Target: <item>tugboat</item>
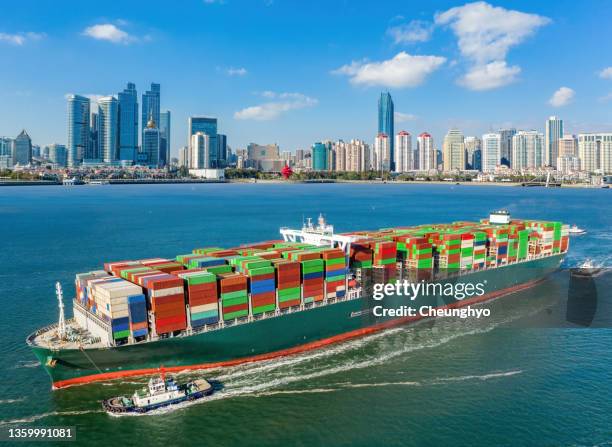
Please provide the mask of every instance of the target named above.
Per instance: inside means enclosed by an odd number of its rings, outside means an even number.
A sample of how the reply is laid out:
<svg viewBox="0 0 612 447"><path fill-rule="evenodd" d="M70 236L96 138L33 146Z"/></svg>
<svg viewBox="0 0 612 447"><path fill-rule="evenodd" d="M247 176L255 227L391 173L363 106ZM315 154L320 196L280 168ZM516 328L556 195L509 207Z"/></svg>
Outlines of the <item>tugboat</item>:
<svg viewBox="0 0 612 447"><path fill-rule="evenodd" d="M594 264L592 260L588 259L582 263L579 267L570 269L571 276L576 277L593 277L597 275L602 272L602 267Z"/></svg>
<svg viewBox="0 0 612 447"><path fill-rule="evenodd" d="M574 225L569 228L569 230L568 230L570 235L582 235L586 233L586 230L583 229L578 227L575 223Z"/></svg>
<svg viewBox="0 0 612 447"><path fill-rule="evenodd" d="M200 379L179 385L171 378L166 379L164 371L159 376L153 377L149 380L147 387L136 391L131 397L121 396L111 398L103 401L102 405L106 412L110 414L131 413L145 413L155 409L178 404L183 402L196 400L208 396L213 393L213 387L207 380Z"/></svg>

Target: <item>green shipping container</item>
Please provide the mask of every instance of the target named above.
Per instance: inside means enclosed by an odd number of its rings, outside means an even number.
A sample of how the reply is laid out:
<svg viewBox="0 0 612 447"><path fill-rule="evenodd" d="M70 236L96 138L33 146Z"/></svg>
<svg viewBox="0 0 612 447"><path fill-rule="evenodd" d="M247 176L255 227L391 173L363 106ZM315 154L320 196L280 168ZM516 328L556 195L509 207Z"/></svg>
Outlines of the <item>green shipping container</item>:
<svg viewBox="0 0 612 447"><path fill-rule="evenodd" d="M256 307L253 308L253 314L258 314L271 311L274 311L276 307L275 304L272 304L268 305Z"/></svg>
<svg viewBox="0 0 612 447"><path fill-rule="evenodd" d="M231 320L237 318L243 317L248 315L248 310L239 310L241 311L237 311L223 314L223 319L226 320Z"/></svg>
<svg viewBox="0 0 612 447"><path fill-rule="evenodd" d="M113 332L113 339L115 339L115 340L129 337L130 333L130 331L128 330L122 330L124 331Z"/></svg>

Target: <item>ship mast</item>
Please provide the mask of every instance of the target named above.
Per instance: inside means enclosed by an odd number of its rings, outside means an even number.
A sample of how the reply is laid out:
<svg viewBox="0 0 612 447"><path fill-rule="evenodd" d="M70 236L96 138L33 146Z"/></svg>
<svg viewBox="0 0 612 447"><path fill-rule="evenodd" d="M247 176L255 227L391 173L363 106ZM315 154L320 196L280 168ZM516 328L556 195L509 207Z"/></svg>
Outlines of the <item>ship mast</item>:
<svg viewBox="0 0 612 447"><path fill-rule="evenodd" d="M64 339L66 335L66 329L64 308L62 287L59 281L56 284L56 294L58 302L59 313L58 328L58 336L62 339Z"/></svg>

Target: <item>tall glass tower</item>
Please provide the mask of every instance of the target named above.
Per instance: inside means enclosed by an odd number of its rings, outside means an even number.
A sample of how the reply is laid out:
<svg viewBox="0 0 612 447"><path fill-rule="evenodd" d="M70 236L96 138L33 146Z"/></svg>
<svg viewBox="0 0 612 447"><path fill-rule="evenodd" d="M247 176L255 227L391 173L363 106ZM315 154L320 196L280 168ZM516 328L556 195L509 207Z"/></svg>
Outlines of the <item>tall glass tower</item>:
<svg viewBox="0 0 612 447"><path fill-rule="evenodd" d="M160 166L166 166L170 164L171 135L171 113L168 109L167 111L160 113L160 120L159 124L160 136Z"/></svg>
<svg viewBox="0 0 612 447"><path fill-rule="evenodd" d="M557 159L559 152L559 141L563 135L563 120L555 116L551 116L546 122L545 145L545 161L546 165L556 167L557 163Z"/></svg>
<svg viewBox="0 0 612 447"><path fill-rule="evenodd" d="M378 103L378 134L386 134L389 138L390 160L391 164L390 168L393 172L395 169L394 162L395 156L393 136L395 135L394 128L394 105L390 93L386 92L387 93L381 93Z"/></svg>
<svg viewBox="0 0 612 447"><path fill-rule="evenodd" d="M218 156L217 129L217 119L208 117L190 117L188 123L188 140L190 144L189 153L192 154L192 136L198 132L201 132L209 136L210 158L210 168L217 168L219 164L217 157Z"/></svg>
<svg viewBox="0 0 612 447"><path fill-rule="evenodd" d="M126 89L118 93L119 109L119 160L133 162L136 160L136 154L138 150L138 105L136 88L134 83L128 83Z"/></svg>
<svg viewBox="0 0 612 447"><path fill-rule="evenodd" d="M86 97L78 95L70 95L67 97L68 105L68 134L67 157L67 163L69 167L74 167L81 164L84 157L88 154L90 134L90 99Z"/></svg>
<svg viewBox="0 0 612 447"><path fill-rule="evenodd" d="M142 96L141 124L141 128L143 132L151 116L155 123L160 123L160 84L152 83L151 84L150 90L146 91Z"/></svg>
<svg viewBox="0 0 612 447"><path fill-rule="evenodd" d="M100 156L105 163L113 163L118 159L119 153L118 149L119 135L119 102L115 97L111 96L99 98L98 105L98 135Z"/></svg>

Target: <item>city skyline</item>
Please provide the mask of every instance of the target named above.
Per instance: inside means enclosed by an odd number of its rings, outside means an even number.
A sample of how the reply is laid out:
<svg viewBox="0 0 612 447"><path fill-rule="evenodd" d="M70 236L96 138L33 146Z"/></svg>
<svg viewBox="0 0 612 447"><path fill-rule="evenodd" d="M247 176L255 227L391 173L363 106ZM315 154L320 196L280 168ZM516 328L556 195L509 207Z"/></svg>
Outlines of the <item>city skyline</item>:
<svg viewBox="0 0 612 447"><path fill-rule="evenodd" d="M389 2L384 5L341 6L324 4L328 12L321 16L318 4L302 5L301 18L288 13L289 4L246 2L196 2L171 11L135 1L126 7L106 4L73 9L68 2L61 5L36 5L39 15L26 14L28 1L20 5L6 5L0 24L0 53L8 60L19 58L21 70L5 70L0 75L0 98L4 106L0 135L16 136L24 127L37 144L68 143L62 113L67 92L97 97L114 93L129 80L142 92L151 81L164 85L164 107L173 112L172 155L184 144L188 116L216 116L231 148L245 148L249 142L278 143L282 149L294 151L326 138L360 138L371 142L376 132L376 98L382 90L392 93L395 104L395 128L417 135L426 130L440 143L449 128L460 128L465 135L478 135L501 128L542 129L542 116L564 115L567 133L611 131L608 96L612 90L612 61L596 56L610 45L608 28L591 34L589 17L602 15L604 2L539 4L499 2L491 3L438 2L418 6ZM87 76L80 70L63 70L55 76L57 65L73 64L84 54L88 54ZM485 40L469 32L471 25L487 25ZM309 31L313 24L326 27L327 32L316 36ZM207 54L206 61L193 57L195 47ZM572 62L561 64L559 53ZM228 22L236 32L226 31ZM62 21L47 20L61 15ZM350 27L340 26L346 20Z"/></svg>

